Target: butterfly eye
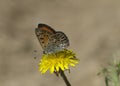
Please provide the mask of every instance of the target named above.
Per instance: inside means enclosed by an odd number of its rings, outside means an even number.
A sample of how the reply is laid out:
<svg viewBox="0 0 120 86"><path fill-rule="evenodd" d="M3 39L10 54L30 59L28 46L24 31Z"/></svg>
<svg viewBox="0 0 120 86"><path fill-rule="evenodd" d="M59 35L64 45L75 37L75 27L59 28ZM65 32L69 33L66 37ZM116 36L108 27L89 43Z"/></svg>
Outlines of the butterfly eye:
<svg viewBox="0 0 120 86"><path fill-rule="evenodd" d="M44 41L41 42L44 44Z"/></svg>

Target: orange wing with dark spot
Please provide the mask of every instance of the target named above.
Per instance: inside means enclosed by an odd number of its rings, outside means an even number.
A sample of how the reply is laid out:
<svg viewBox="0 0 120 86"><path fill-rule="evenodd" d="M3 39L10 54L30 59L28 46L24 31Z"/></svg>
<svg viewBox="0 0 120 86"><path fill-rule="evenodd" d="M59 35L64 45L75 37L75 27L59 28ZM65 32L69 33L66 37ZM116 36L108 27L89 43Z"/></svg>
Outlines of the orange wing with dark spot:
<svg viewBox="0 0 120 86"><path fill-rule="evenodd" d="M54 34L56 33L54 29L49 26L45 24L38 24L38 28L35 29L35 32L38 39L44 51L45 46L46 48L49 43L49 37Z"/></svg>

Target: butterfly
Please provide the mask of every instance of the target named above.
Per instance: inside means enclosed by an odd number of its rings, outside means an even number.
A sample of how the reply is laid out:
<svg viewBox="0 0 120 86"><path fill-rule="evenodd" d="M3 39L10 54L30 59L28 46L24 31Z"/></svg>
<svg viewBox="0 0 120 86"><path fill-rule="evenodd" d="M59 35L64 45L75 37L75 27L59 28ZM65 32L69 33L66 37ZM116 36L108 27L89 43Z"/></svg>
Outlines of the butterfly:
<svg viewBox="0 0 120 86"><path fill-rule="evenodd" d="M39 27L35 28L35 33L42 47L44 53L47 54L53 53L66 49L70 44L69 45L69 40L67 36L62 32L60 31L56 31L51 27L45 24L38 24L38 26Z"/></svg>

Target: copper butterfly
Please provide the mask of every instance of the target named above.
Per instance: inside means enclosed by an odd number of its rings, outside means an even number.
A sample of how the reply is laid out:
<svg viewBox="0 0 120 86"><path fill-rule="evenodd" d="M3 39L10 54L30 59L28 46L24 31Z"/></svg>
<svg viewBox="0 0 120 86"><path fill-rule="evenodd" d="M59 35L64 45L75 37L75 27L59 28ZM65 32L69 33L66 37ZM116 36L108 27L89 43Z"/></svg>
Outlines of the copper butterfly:
<svg viewBox="0 0 120 86"><path fill-rule="evenodd" d="M42 47L45 54L48 54L57 52L67 48L70 44L69 45L69 40L67 36L62 32L60 31L56 31L51 27L45 24L38 24L38 26L35 30L35 33Z"/></svg>

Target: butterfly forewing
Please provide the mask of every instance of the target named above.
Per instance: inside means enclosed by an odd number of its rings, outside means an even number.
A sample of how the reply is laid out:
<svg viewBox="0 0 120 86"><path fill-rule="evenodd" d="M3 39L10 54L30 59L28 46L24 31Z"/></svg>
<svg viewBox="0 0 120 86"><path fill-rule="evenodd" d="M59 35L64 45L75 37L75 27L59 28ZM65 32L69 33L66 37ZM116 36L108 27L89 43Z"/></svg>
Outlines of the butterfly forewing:
<svg viewBox="0 0 120 86"><path fill-rule="evenodd" d="M38 39L44 51L44 48L46 48L49 42L49 37L54 34L55 34L55 32L52 28L47 25L43 24L39 24L38 26L39 27L35 29L35 32Z"/></svg>

